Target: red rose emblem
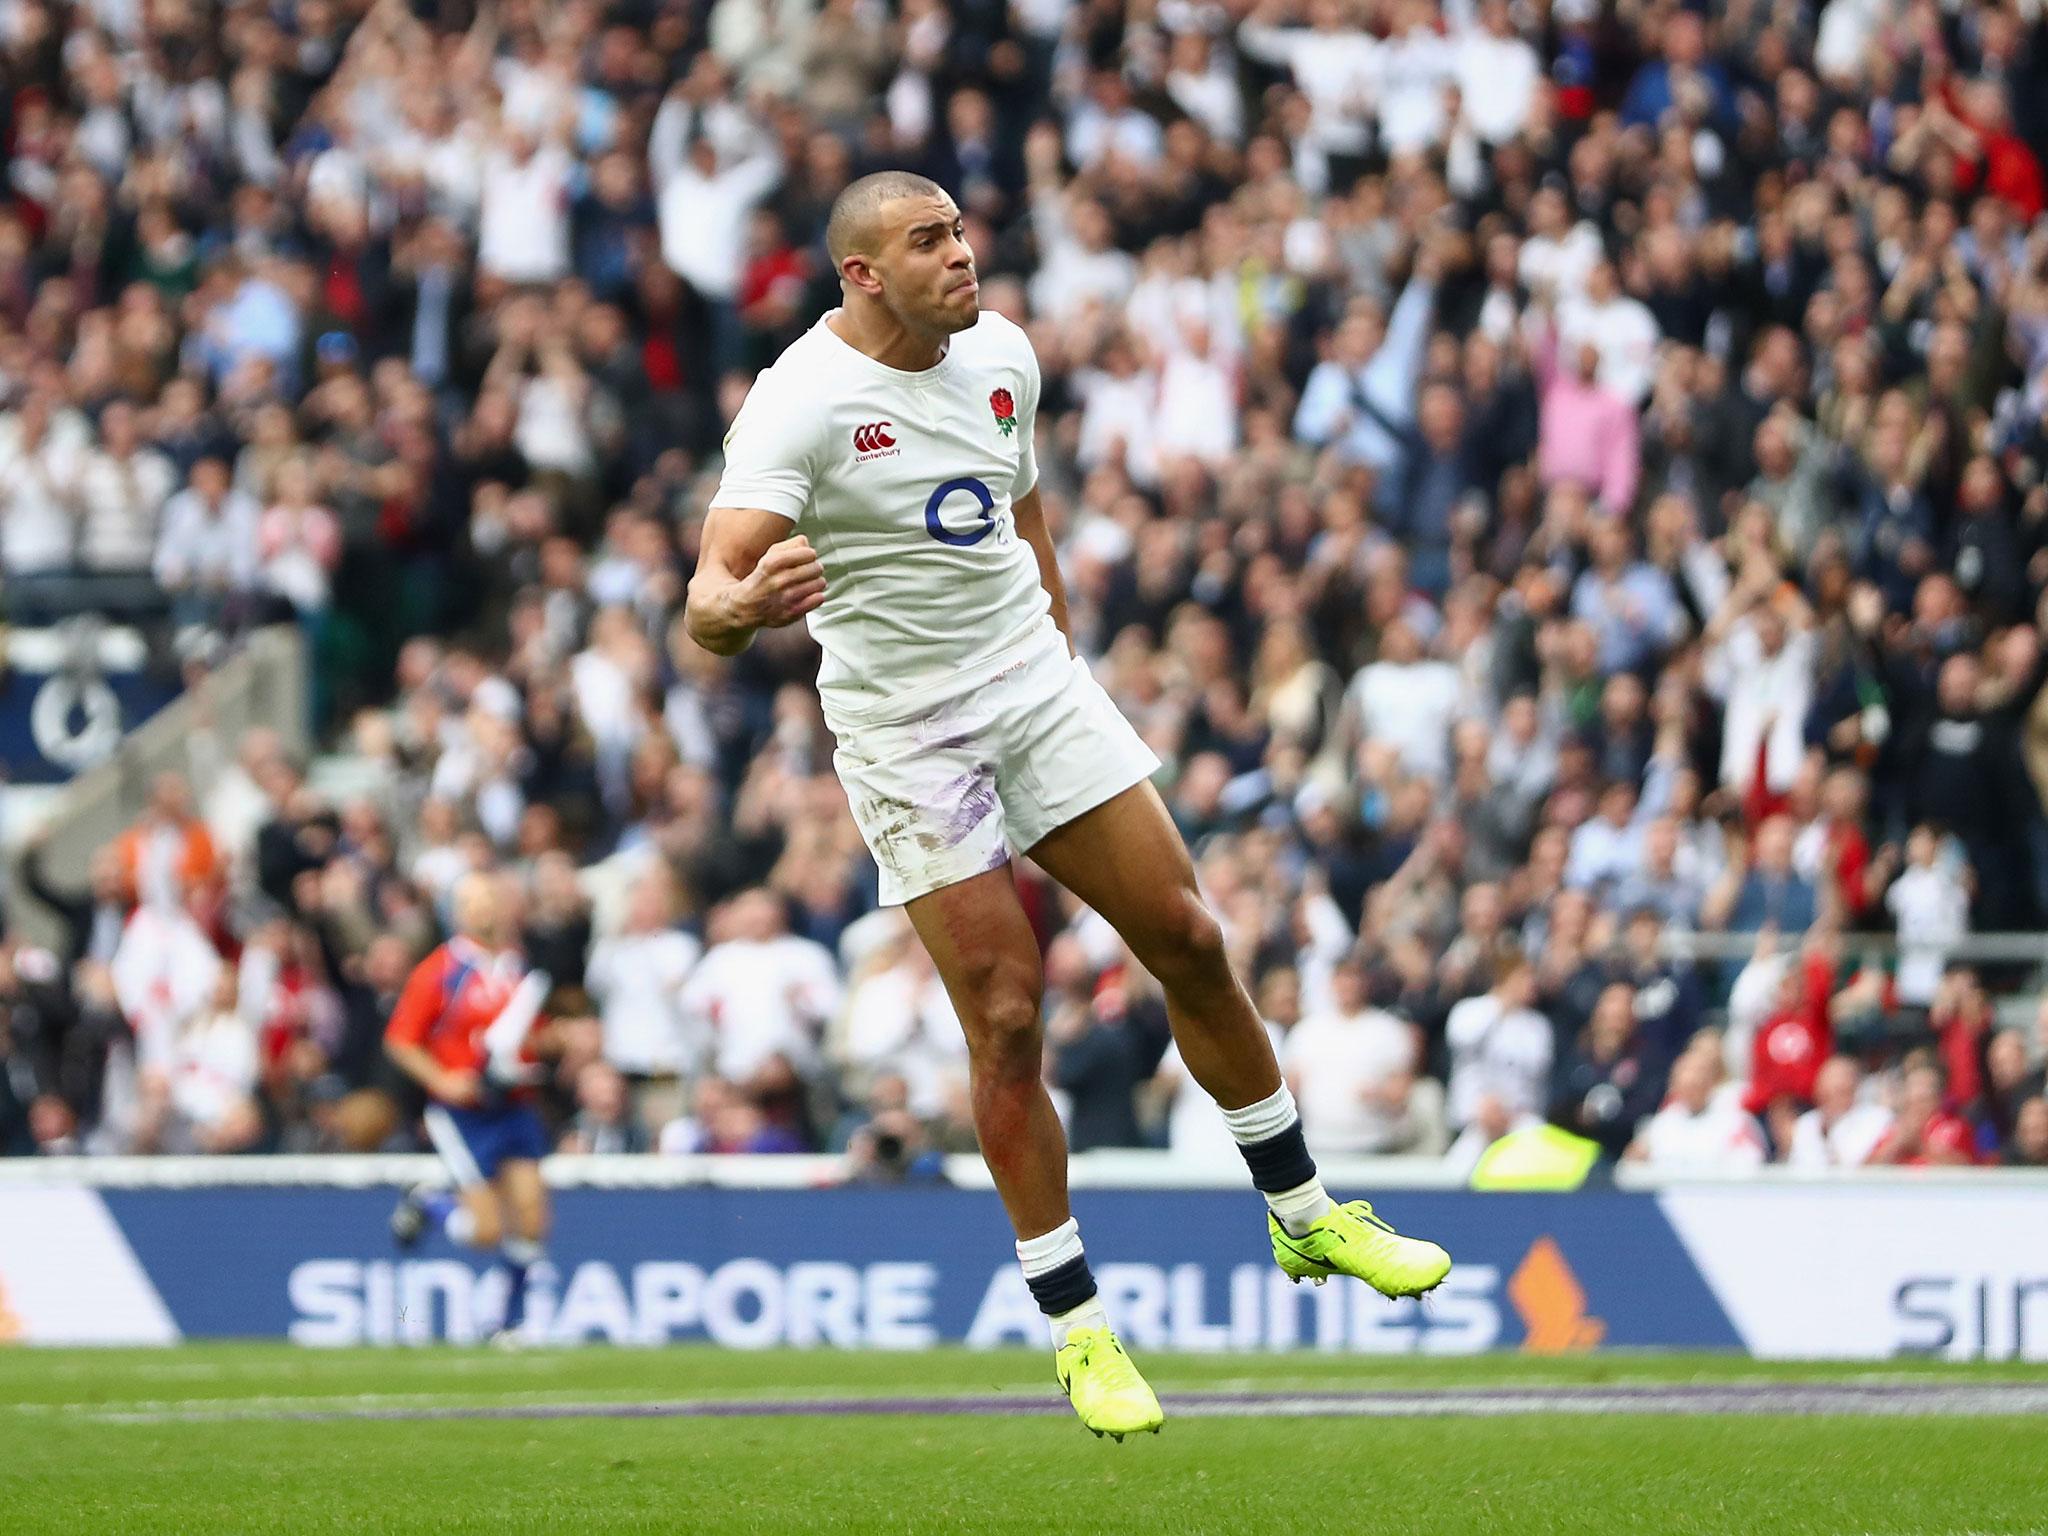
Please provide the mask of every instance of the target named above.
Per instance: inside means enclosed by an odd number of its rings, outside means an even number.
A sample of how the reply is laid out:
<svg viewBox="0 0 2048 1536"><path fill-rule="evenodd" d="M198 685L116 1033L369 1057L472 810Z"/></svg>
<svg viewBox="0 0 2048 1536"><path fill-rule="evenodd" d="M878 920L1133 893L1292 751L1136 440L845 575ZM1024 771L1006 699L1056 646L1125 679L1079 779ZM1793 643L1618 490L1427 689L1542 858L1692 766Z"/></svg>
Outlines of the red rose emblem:
<svg viewBox="0 0 2048 1536"><path fill-rule="evenodd" d="M1015 403L1011 394L1007 389L997 388L992 393L989 401L992 412L1002 433L1007 436L1014 430Z"/></svg>

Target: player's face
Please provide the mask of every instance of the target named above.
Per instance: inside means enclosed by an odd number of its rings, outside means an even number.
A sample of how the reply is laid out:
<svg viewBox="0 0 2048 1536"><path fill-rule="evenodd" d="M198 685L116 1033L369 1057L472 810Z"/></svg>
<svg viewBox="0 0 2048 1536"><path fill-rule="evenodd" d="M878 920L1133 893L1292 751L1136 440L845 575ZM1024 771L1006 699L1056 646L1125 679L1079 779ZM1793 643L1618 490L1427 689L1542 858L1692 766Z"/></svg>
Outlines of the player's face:
<svg viewBox="0 0 2048 1536"><path fill-rule="evenodd" d="M457 927L467 935L487 945L499 943L504 914L500 889L489 875L478 873L466 877L455 892L455 915Z"/></svg>
<svg viewBox="0 0 2048 1536"><path fill-rule="evenodd" d="M944 335L973 326L979 314L979 289L973 251L966 241L960 210L948 196L900 199L887 209L887 222L892 231L884 263L877 263L889 305L906 320Z"/></svg>

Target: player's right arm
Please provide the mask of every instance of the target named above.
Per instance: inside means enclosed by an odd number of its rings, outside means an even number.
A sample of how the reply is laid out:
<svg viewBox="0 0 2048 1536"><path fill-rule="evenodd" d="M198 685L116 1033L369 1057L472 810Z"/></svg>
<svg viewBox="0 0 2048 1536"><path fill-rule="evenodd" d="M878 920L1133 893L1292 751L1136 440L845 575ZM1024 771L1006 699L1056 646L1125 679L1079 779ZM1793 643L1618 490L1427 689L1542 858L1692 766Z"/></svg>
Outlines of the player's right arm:
<svg viewBox="0 0 2048 1536"><path fill-rule="evenodd" d="M807 538L790 532L809 507L816 478L816 434L824 415L813 384L800 367L793 371L777 367L758 376L725 439L725 464L700 541L699 559L686 596L685 628L694 641L715 654L732 656L745 648L759 629L789 625L818 607L825 600L824 568Z"/></svg>
<svg viewBox="0 0 2048 1536"><path fill-rule="evenodd" d="M441 955L437 952L414 968L387 1025L385 1040L387 1056L435 1100L460 1106L475 1104L480 1098L480 1083L474 1073L450 1071L439 1063L425 1044L441 1012Z"/></svg>
<svg viewBox="0 0 2048 1536"><path fill-rule="evenodd" d="M688 586L685 616L686 630L695 642L718 655L731 656L746 648L759 628L788 626L821 605L825 597L824 567L805 535L787 536L791 521L781 514L757 509L720 506L710 510L702 536L697 570Z"/></svg>

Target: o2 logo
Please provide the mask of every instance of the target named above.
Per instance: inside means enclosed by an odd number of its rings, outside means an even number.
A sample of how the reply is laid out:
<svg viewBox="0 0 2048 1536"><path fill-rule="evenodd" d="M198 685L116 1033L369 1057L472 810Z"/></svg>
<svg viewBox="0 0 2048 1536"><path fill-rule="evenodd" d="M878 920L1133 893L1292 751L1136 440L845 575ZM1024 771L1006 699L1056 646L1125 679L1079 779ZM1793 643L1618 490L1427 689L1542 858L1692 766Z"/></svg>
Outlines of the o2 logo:
<svg viewBox="0 0 2048 1536"><path fill-rule="evenodd" d="M995 499L986 485L976 477L961 477L942 483L932 492L925 509L925 521L930 537L957 548L976 545L992 531L997 531L999 544L1007 542L1006 530L995 514ZM969 531L961 532L948 528L942 519L942 510L948 499L960 493L970 495L977 505L979 522Z"/></svg>

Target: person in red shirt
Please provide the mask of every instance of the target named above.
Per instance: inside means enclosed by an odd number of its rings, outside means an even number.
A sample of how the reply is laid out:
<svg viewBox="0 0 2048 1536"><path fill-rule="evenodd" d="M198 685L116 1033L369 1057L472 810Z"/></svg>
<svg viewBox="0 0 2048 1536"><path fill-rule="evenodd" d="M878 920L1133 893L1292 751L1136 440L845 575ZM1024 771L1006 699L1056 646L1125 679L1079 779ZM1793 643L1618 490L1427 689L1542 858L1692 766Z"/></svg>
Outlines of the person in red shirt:
<svg viewBox="0 0 2048 1536"><path fill-rule="evenodd" d="M513 942L513 907L497 876L479 873L464 877L453 893L457 935L427 956L413 971L386 1026L386 1052L427 1094L424 1125L453 1182L455 1192L408 1190L391 1216L392 1234L403 1247L415 1244L431 1224L456 1244L498 1250L511 1279L496 1339L511 1342L523 1326L527 1271L541 1259L551 1211L538 1163L549 1147L528 1086L537 1072L530 1047L549 985L546 974L529 970Z"/></svg>
<svg viewBox="0 0 2048 1536"><path fill-rule="evenodd" d="M1944 1105L1945 1082L1940 1068L1926 1062L1907 1068L1898 1114L1893 1127L1868 1160L1873 1165L1929 1166L1934 1165L1966 1166L1976 1163L1975 1138L1968 1122Z"/></svg>
<svg viewBox="0 0 2048 1536"><path fill-rule="evenodd" d="M1750 1079L1742 1103L1751 1114L1764 1117L1779 1148L1788 1147L1792 1127L1798 1115L1813 1102L1815 1082L1821 1067L1834 1050L1830 1008L1835 966L1827 944L1810 944L1782 978L1774 1007L1753 1037Z"/></svg>
<svg viewBox="0 0 2048 1536"><path fill-rule="evenodd" d="M1843 918L1849 927L1859 924L1885 882L1871 880L1872 853L1863 829L1868 807L1868 784L1863 774L1853 767L1841 767L1830 772L1821 790L1821 813L1809 830L1819 839L1816 886L1832 885Z"/></svg>
<svg viewBox="0 0 2048 1536"><path fill-rule="evenodd" d="M1931 1003L1928 1022L1938 1037L1937 1047L1948 1084L1947 1102L1966 1112L1974 1112L1983 1096L1986 1076L1985 1059L1995 1020L1992 1004L1974 971L1959 967L1945 974Z"/></svg>

